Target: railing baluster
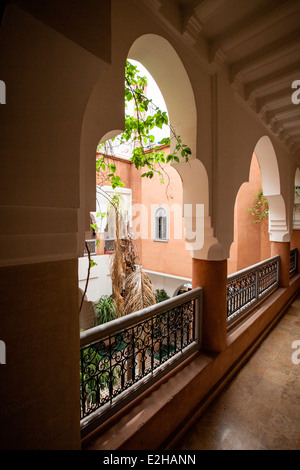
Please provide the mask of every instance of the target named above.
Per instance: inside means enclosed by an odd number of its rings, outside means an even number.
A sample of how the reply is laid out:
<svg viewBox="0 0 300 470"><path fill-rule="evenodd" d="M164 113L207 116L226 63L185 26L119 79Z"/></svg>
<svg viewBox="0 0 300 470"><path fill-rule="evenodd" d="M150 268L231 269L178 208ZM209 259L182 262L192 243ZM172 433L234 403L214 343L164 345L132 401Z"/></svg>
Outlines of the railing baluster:
<svg viewBox="0 0 300 470"><path fill-rule="evenodd" d="M154 335L154 326L153 324L154 320L155 319L151 318L151 370L155 369L154 368L154 340L155 342Z"/></svg>
<svg viewBox="0 0 300 470"><path fill-rule="evenodd" d="M292 277L297 271L297 260L298 252L296 248L295 248L290 251L290 270L289 268L290 273L290 277Z"/></svg>
<svg viewBox="0 0 300 470"><path fill-rule="evenodd" d="M272 291L277 288L278 282L278 274L279 256L264 261L232 275L228 276L227 287L227 318L228 324L231 324L252 308L255 304Z"/></svg>
<svg viewBox="0 0 300 470"><path fill-rule="evenodd" d="M111 353L112 349L111 340L111 336L109 336L109 388L110 402L112 402L113 392L113 379L112 364L112 360Z"/></svg>

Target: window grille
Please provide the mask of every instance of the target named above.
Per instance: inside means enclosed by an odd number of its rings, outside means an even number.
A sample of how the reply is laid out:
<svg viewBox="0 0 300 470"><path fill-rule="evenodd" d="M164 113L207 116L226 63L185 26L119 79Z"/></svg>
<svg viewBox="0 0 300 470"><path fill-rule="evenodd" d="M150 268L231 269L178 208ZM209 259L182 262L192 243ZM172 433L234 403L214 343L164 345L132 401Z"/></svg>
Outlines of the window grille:
<svg viewBox="0 0 300 470"><path fill-rule="evenodd" d="M154 218L154 240L157 241L168 241L168 215L166 209L165 209L161 207L156 210Z"/></svg>

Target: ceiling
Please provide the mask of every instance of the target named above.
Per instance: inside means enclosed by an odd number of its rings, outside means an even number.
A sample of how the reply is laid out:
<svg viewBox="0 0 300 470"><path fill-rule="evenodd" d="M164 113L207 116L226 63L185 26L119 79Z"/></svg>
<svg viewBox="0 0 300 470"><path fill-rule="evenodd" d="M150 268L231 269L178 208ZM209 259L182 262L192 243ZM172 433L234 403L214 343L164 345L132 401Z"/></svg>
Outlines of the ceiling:
<svg viewBox="0 0 300 470"><path fill-rule="evenodd" d="M240 100L282 143L300 166L300 104L293 104L291 97L297 90L292 88L293 81L298 80L300 84L300 0L135 0L138 4L150 10L170 33L186 43L197 62L209 73L215 73L222 67L227 66L231 86ZM74 41L80 33L80 44L97 54L93 33L89 39L86 31L92 32L89 12L93 11L96 18L104 14L109 15L108 1L85 0L84 4L86 16L81 14L82 0L70 0L72 8L66 9L65 3L54 0L47 2L40 2L36 0L11 0L32 13L42 18L56 27L65 29L66 15L70 26L67 32ZM78 18L69 18L75 15L89 19L89 27L78 22ZM101 36L109 37L109 30ZM98 48L102 49L102 43L98 43ZM299 87L298 101L300 101L300 86ZM81 34L82 27L85 33Z"/></svg>
<svg viewBox="0 0 300 470"><path fill-rule="evenodd" d="M227 66L231 85L239 98L284 145L300 165L300 106L292 102L292 94L298 90L292 88L292 83L298 79L300 88L300 0L149 0L144 0L146 4L168 28L171 33L178 35L192 48L195 57L211 74L223 66ZM300 91L297 99L300 103Z"/></svg>

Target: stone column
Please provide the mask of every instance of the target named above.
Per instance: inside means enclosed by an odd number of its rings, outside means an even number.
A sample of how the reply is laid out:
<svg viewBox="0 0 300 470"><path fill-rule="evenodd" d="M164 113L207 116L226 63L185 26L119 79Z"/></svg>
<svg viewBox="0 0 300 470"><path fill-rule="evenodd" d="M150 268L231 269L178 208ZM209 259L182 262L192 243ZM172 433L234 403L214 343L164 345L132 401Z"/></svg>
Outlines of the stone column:
<svg viewBox="0 0 300 470"><path fill-rule="evenodd" d="M280 261L279 282L279 287L289 287L290 261L290 242L279 242L271 241L271 257L278 255L280 256Z"/></svg>
<svg viewBox="0 0 300 470"><path fill-rule="evenodd" d="M193 258L192 263L192 287L195 288L199 286L203 287L204 291L203 314L202 339L202 350L209 352L218 353L225 349L227 344L227 260L214 261L210 260L202 260Z"/></svg>

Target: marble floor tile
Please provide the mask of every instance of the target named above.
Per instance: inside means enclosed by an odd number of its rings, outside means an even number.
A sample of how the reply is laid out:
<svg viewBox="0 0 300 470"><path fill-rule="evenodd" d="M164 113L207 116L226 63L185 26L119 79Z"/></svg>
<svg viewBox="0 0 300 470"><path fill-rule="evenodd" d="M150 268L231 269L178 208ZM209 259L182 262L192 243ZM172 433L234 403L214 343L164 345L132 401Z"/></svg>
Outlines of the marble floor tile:
<svg viewBox="0 0 300 470"><path fill-rule="evenodd" d="M176 446L176 450L300 450L300 364L293 364L292 355L295 350L292 346L292 342L300 338L300 295L293 303L280 321L237 374L216 398Z"/></svg>

